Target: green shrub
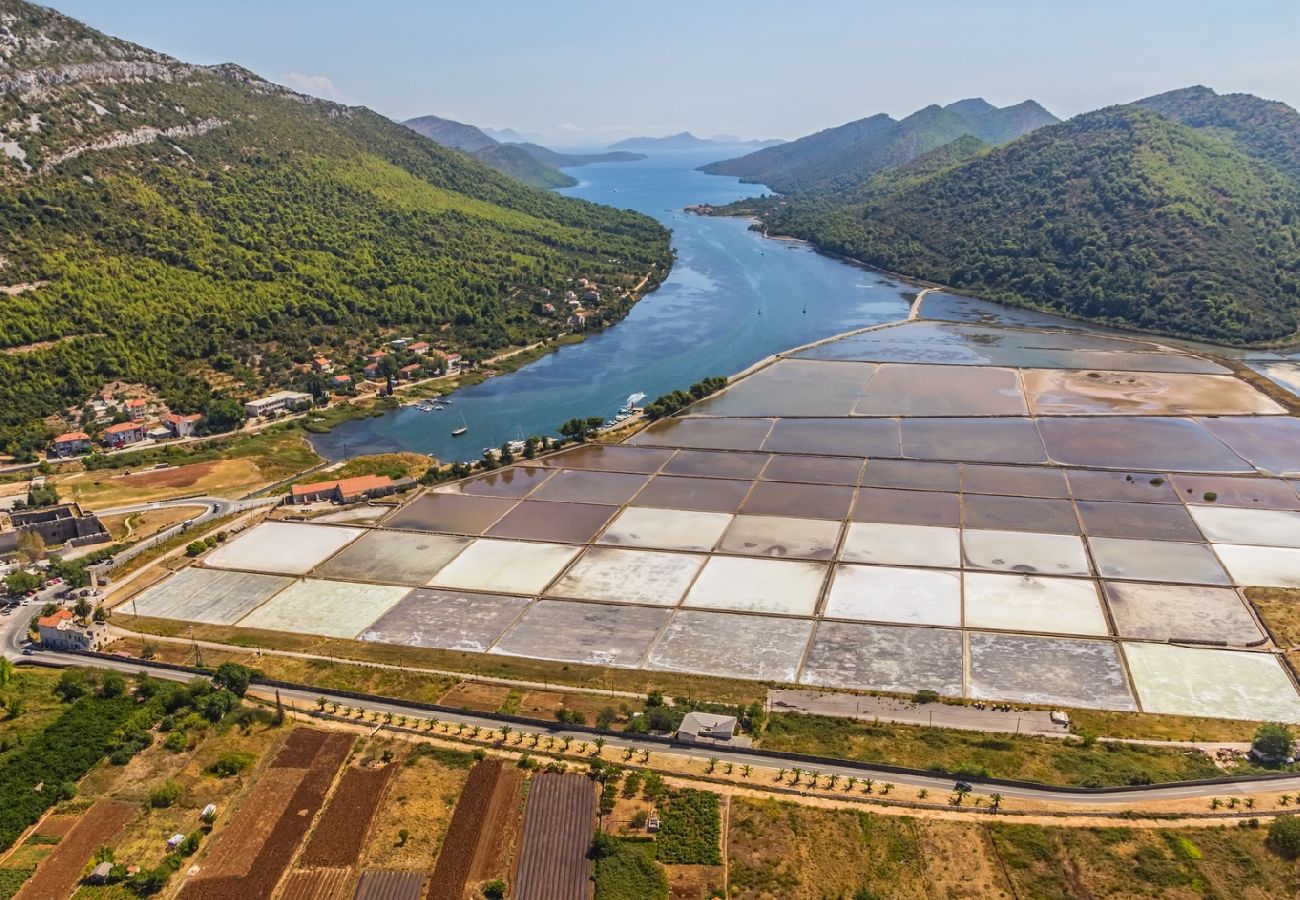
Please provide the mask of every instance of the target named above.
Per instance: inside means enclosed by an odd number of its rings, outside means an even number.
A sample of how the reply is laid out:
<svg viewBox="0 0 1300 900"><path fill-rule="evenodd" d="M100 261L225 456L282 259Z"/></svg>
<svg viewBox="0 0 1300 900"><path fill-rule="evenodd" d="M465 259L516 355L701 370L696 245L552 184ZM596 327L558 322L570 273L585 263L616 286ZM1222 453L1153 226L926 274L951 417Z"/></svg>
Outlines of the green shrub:
<svg viewBox="0 0 1300 900"><path fill-rule="evenodd" d="M1268 831L1268 842L1273 849L1287 859L1295 859L1300 856L1300 817L1293 815L1277 816L1270 825Z"/></svg>
<svg viewBox="0 0 1300 900"><path fill-rule="evenodd" d="M153 808L159 809L171 807L179 799L183 792L181 785L173 779L168 780L154 788L149 795L149 805Z"/></svg>
<svg viewBox="0 0 1300 900"><path fill-rule="evenodd" d="M229 751L221 755L208 766L205 771L209 774L222 778L230 777L246 771L256 760L256 755L250 752L238 751Z"/></svg>

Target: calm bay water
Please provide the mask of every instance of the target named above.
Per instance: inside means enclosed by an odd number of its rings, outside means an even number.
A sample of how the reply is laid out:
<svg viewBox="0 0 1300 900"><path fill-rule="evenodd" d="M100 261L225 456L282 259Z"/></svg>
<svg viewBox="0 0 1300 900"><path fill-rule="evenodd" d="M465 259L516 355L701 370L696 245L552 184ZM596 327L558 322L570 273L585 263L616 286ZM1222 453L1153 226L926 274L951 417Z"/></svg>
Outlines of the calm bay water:
<svg viewBox="0 0 1300 900"><path fill-rule="evenodd" d="M687 215L680 209L694 203L721 204L756 193L758 187L693 171L701 163L738 154L725 150L660 152L640 162L596 165L570 171L583 182L562 193L647 213L672 228L677 261L668 280L616 325L517 370L452 394L453 408L440 413L404 408L379 417L346 423L311 442L328 459L399 450L429 453L445 461L476 459L484 448L529 435L554 435L559 423L577 416L611 417L631 393L643 392L651 399L709 376L732 374L771 354L841 332L906 317L906 285L820 255L801 244L766 239L748 229L749 221ZM450 435L463 416L470 432L459 438Z"/></svg>

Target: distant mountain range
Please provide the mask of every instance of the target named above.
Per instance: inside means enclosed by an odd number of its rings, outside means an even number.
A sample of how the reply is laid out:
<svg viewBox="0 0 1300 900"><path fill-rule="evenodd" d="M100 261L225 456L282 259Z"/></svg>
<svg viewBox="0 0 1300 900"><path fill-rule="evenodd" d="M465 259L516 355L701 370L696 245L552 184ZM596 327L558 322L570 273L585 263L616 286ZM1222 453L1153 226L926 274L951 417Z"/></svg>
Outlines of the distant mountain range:
<svg viewBox="0 0 1300 900"><path fill-rule="evenodd" d="M610 149L633 150L664 150L697 149L726 146L731 147L739 146L768 147L784 143L779 139L745 141L730 135L721 135L706 139L684 131L679 133L662 137L633 137L622 140L610 145Z"/></svg>
<svg viewBox="0 0 1300 900"><path fill-rule="evenodd" d="M429 115L408 120L402 124L443 146L463 151L488 166L535 187L550 188L572 186L579 182L559 169L596 163L632 161L645 158L641 153L613 152L597 154L571 154L557 152L534 143L503 143L476 126Z"/></svg>
<svg viewBox="0 0 1300 900"><path fill-rule="evenodd" d="M1194 86L1048 124L1036 103L999 111L997 117L968 100L956 105L970 127L967 134L922 153L900 152L898 127L875 117L792 142L776 151L809 151L798 158L773 159L772 150L706 168L790 186L790 194L734 204L729 212L758 214L770 231L807 238L820 247L881 268L953 286L978 296L1146 330L1238 344L1291 339L1300 327L1300 114L1285 104ZM909 150L935 143L935 132ZM937 121L934 106L921 111ZM845 160L838 170L827 159Z"/></svg>
<svg viewBox="0 0 1300 900"><path fill-rule="evenodd" d="M990 144L1003 143L1059 120L1033 100L1013 106L998 108L977 97L942 106L930 105L899 121L881 113L733 159L710 163L700 169L710 174L736 176L747 182L761 183L783 192L833 188L857 183L886 168L901 165L968 134Z"/></svg>

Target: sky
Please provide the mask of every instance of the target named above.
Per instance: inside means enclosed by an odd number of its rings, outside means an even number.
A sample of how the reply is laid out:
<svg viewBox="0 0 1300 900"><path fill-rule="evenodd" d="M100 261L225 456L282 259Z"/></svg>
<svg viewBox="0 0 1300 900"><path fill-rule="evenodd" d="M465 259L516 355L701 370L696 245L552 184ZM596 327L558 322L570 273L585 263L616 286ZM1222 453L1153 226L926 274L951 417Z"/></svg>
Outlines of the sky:
<svg viewBox="0 0 1300 900"><path fill-rule="evenodd" d="M617 0L370 0L45 0L48 4L101 30L196 63L234 62L302 92L371 108L398 120L428 113L493 128L509 127L559 146L597 146L635 135L662 135L687 130L704 137L728 133L745 138L791 138L882 111L900 117L928 104L981 96L1000 106L1033 98L1061 117L1199 82L1222 92L1245 91L1300 107L1300 3L1295 0L1180 0L904 0L657 0L635 3Z"/></svg>

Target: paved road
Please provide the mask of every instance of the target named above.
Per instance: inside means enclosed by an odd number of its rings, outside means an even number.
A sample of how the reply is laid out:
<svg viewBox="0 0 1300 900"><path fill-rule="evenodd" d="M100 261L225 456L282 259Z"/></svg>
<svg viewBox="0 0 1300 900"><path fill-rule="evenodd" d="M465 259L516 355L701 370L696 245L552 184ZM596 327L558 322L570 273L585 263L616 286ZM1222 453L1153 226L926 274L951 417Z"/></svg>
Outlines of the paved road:
<svg viewBox="0 0 1300 900"><path fill-rule="evenodd" d="M984 795L999 793L1008 800L1020 799L1086 806L1120 806L1156 801L1288 791L1300 793L1300 776L1263 782L1246 780L1209 785L1175 785L1098 794L981 784L977 778L968 779L975 787L974 793ZM758 752L732 751L676 745L671 747L615 737L605 743L614 759L626 746L650 749L652 754L666 752L702 760L714 757L720 762L769 768L792 767L790 762ZM837 765L803 765L805 771L817 770L822 776L837 774L844 778L851 776L927 788L942 796L954 787L951 777L901 774L876 769L868 765L845 762ZM19 657L22 661L54 666L96 666L134 675L143 668L138 661L95 658L51 651L38 651L32 656ZM494 730L507 723L491 715L445 712L436 714L437 720ZM359 705L357 700L323 691L281 690L282 699L310 707L320 697L338 701L342 705ZM435 714L398 702L365 702L365 709L426 720ZM579 741L591 739L585 733L561 726L544 724L520 726L510 721L511 729L548 736L572 735ZM193 675L161 669L148 670L157 677L187 682ZM254 693L268 695L268 689L254 689Z"/></svg>
<svg viewBox="0 0 1300 900"><path fill-rule="evenodd" d="M269 498L246 500L233 500L215 497L202 496L172 500L165 500L95 511L99 516L138 513L164 508L185 507L203 507L202 512L187 520L172 526L147 539L138 542L115 554L113 565L119 565L195 526L211 520L278 503L278 498ZM100 564L91 568L102 575L110 567L106 564Z"/></svg>

